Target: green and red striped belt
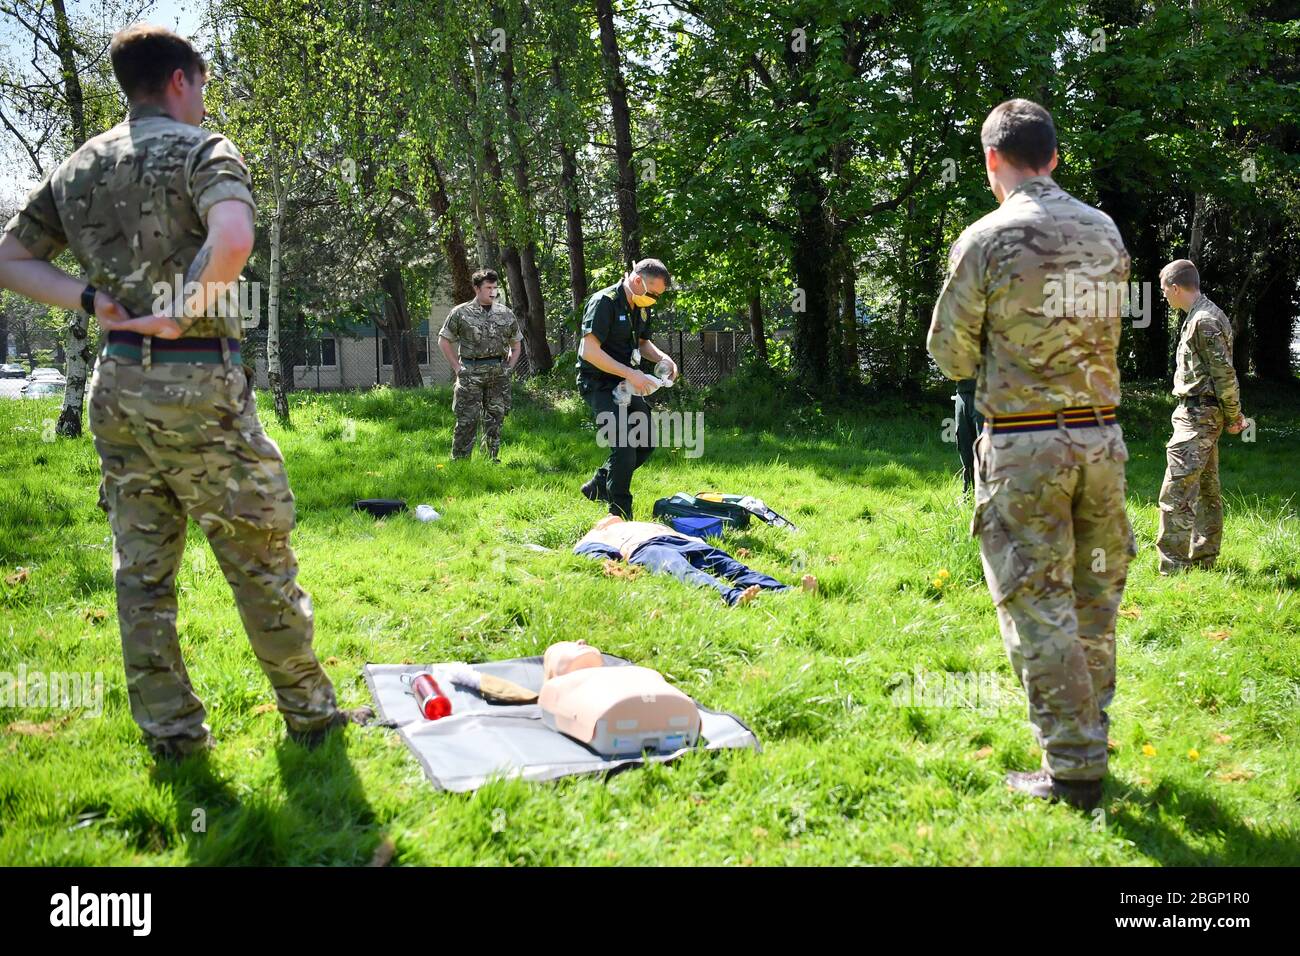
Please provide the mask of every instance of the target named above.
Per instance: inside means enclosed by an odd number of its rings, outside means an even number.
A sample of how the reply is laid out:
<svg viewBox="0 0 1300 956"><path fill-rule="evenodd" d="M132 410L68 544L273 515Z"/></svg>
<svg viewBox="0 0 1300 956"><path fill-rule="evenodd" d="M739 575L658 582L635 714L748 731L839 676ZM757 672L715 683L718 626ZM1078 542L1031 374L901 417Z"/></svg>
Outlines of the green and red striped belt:
<svg viewBox="0 0 1300 956"><path fill-rule="evenodd" d="M1117 423L1116 405L1100 406L1083 406L1067 408L1056 412L1035 412L993 416L989 419L992 432L998 434L1052 430L1060 427L1071 428L1084 428Z"/></svg>
<svg viewBox="0 0 1300 956"><path fill-rule="evenodd" d="M191 338L165 339L153 337L150 348L152 363L189 363L222 364L222 338ZM132 361L141 361L143 353L143 336L138 333L121 331L108 332L104 356ZM240 344L238 339L228 338L226 342L232 364L240 363Z"/></svg>

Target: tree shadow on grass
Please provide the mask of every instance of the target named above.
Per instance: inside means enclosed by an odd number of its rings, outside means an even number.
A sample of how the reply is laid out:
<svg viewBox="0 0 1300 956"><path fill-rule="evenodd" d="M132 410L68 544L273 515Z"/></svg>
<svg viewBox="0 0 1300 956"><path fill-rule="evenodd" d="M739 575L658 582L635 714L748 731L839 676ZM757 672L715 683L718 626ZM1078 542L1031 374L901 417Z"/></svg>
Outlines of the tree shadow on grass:
<svg viewBox="0 0 1300 956"><path fill-rule="evenodd" d="M1108 800L1108 827L1125 839L1132 840L1138 851L1168 866L1300 866L1300 835L1277 828L1268 833L1248 826L1204 792L1165 780L1148 789L1120 781ZM1200 833L1220 834L1216 847L1190 846L1178 831L1162 818L1161 811L1180 817L1187 829Z"/></svg>
<svg viewBox="0 0 1300 956"><path fill-rule="evenodd" d="M189 866L364 865L373 858L383 836L348 755L344 738L335 731L315 752L283 739L275 752L285 793L263 790L241 796L228 781L218 776L207 756L195 756L178 765L159 764L151 775L156 786L169 787L175 804L176 830L183 836Z"/></svg>

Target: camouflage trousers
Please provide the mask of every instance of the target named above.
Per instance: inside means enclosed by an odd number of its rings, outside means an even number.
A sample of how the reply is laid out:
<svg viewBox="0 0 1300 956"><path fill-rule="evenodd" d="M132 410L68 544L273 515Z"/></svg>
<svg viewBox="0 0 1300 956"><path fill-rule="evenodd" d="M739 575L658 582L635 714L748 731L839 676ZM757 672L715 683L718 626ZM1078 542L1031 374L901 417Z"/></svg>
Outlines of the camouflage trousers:
<svg viewBox="0 0 1300 956"><path fill-rule="evenodd" d="M310 596L297 583L297 562L288 540L296 518L281 451L264 432L242 367L192 363L139 364L102 356L91 379L89 422L101 463L100 505L107 513L113 536L113 567L129 702L133 717L151 741L181 752L207 739L206 711L191 683L178 643L175 580L185 546L187 515L200 525L232 590L256 659L273 686L278 707L290 731L303 732L324 728L337 709L334 688L312 650L313 612Z"/></svg>
<svg viewBox="0 0 1300 956"><path fill-rule="evenodd" d="M1223 526L1223 510L1218 469L1218 442L1224 423L1221 409L1216 406L1187 407L1180 403L1172 414L1173 434L1167 445L1167 468L1159 496L1160 522L1157 544L1160 570L1166 574L1193 566L1212 567L1220 551Z"/></svg>
<svg viewBox="0 0 1300 956"><path fill-rule="evenodd" d="M1096 427L994 435L988 427L979 439L972 534L978 536L985 575L997 612L1006 651L1028 698L1030 723L1043 753L1043 767L1058 779L1098 780L1107 772L1108 709L1115 691L1115 621L1136 543L1125 511L1125 465L1128 455L1119 425Z"/></svg>
<svg viewBox="0 0 1300 956"><path fill-rule="evenodd" d="M502 424L510 406L510 373L503 363L465 364L457 377L453 392L453 410L456 420L453 439L452 458L466 458L472 453L480 417L483 421L483 442L490 457L495 460L499 454Z"/></svg>

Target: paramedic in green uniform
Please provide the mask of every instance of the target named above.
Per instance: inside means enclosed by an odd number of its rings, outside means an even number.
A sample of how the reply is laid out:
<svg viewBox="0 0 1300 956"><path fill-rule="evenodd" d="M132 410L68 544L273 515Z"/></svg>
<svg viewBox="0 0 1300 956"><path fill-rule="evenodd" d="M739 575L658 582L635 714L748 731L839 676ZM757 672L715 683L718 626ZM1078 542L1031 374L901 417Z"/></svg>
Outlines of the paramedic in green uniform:
<svg viewBox="0 0 1300 956"><path fill-rule="evenodd" d="M631 521L633 515L630 485L633 471L646 461L654 448L648 404L643 396L654 387L648 376L640 371L640 360L667 361L670 379L675 380L679 374L675 362L656 347L651 339L649 310L668 287L671 276L663 263L655 259L643 259L619 282L590 296L586 304L578 349L577 384L596 421L598 435L609 435L610 455L581 490L588 499L609 502L609 513ZM633 394L626 406L619 406L614 389L625 380Z"/></svg>

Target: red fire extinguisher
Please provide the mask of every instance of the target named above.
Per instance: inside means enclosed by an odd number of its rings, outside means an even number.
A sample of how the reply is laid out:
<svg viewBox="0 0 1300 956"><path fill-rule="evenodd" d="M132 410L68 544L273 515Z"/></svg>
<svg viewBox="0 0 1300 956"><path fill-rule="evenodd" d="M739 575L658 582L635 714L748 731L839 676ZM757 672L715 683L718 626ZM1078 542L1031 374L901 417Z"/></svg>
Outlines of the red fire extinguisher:
<svg viewBox="0 0 1300 956"><path fill-rule="evenodd" d="M409 686L409 692L413 696L422 715L429 720L436 720L451 714L452 710L451 700L444 694L434 677L428 671L402 674L400 680Z"/></svg>

